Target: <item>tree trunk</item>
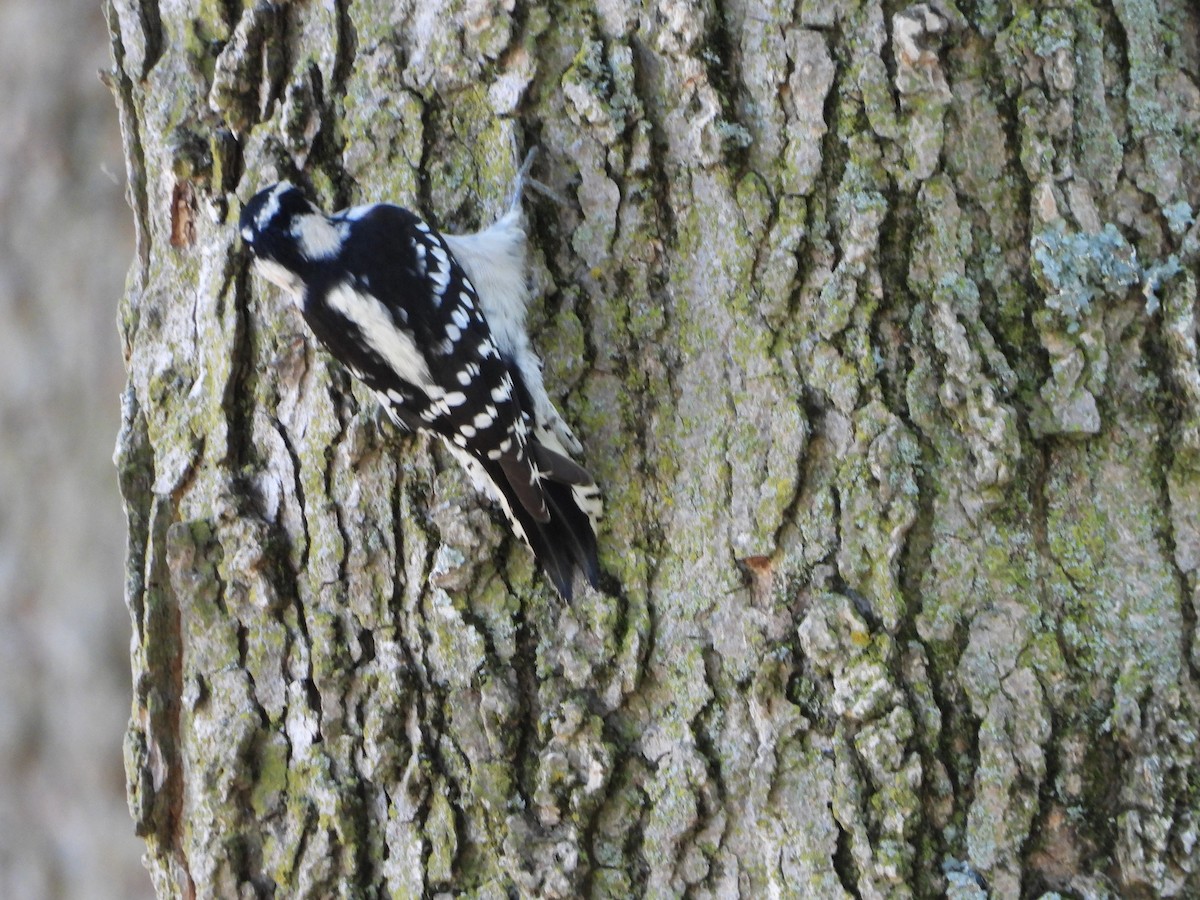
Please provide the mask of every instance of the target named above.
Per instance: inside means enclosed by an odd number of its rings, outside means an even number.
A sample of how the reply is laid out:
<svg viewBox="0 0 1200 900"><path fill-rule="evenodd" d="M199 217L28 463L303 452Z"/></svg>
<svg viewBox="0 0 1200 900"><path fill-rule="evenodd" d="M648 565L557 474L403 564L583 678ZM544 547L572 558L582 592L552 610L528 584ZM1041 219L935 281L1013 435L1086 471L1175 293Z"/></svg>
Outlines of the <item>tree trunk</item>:
<svg viewBox="0 0 1200 900"><path fill-rule="evenodd" d="M859 896L1183 895L1200 891L1197 590L1200 561L1200 379L1196 338L1200 119L1200 12L1183 0L1015 10L1004 3L895 5L660 2L532 7L510 1L243 4L110 0L111 32L139 246L121 316L129 374L118 460L130 525L127 597L133 621L134 713L125 747L131 804L160 894L187 896ZM248 276L235 225L240 205L263 185L300 170L326 208L392 198L456 232L486 224L503 201L524 148L542 148L533 174L566 201L527 196L537 299L530 319L551 386L607 498L600 550L606 585L565 606L440 448L384 425L369 394L317 346L287 301Z"/></svg>

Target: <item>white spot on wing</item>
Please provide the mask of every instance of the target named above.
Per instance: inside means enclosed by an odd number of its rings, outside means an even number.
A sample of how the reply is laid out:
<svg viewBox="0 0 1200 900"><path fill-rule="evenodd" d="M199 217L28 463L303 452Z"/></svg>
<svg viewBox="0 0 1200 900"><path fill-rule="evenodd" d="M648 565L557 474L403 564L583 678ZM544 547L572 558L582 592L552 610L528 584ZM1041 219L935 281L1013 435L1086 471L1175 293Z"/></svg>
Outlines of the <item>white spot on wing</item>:
<svg viewBox="0 0 1200 900"><path fill-rule="evenodd" d="M440 301L446 290L449 284L450 276L448 269L430 269L429 274L429 278L433 285L435 299Z"/></svg>

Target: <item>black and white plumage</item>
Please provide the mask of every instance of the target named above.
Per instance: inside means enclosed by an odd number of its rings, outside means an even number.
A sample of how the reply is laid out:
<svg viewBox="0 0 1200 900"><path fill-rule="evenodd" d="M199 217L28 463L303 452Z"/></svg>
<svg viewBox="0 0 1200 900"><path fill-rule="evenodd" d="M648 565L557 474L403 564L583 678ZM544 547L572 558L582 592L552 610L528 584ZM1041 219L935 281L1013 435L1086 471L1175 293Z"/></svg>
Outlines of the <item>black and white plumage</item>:
<svg viewBox="0 0 1200 900"><path fill-rule="evenodd" d="M361 205L327 216L293 186L285 181L260 191L243 207L240 235L253 254L259 273L291 294L314 334L340 362L374 391L393 420L405 428L439 435L481 488L499 501L515 531L529 546L561 595L570 600L576 569L595 586L598 576L595 528L602 504L593 478L568 455L582 449L546 394L538 360L524 327L528 294L519 183L512 207L490 228L468 235L441 235L409 210L390 204Z"/></svg>

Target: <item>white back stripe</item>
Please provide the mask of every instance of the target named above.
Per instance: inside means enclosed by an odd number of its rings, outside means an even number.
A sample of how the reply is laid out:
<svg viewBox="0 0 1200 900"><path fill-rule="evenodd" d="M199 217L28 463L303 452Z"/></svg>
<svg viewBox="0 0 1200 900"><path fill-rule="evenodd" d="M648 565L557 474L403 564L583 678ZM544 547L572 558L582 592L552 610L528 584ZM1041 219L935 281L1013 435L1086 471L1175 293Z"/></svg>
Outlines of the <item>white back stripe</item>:
<svg viewBox="0 0 1200 900"><path fill-rule="evenodd" d="M344 283L329 291L328 306L355 324L370 347L378 353L403 380L423 388L430 385L431 377L426 363L411 335L395 323L389 310L376 298L359 292L349 285Z"/></svg>

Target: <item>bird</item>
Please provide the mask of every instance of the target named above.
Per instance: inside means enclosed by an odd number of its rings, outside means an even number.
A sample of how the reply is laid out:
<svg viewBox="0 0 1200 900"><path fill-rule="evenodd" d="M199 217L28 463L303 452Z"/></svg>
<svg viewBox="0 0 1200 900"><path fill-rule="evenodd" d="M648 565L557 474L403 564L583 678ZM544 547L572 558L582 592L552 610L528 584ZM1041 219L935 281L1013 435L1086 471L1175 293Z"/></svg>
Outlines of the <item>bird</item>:
<svg viewBox="0 0 1200 900"><path fill-rule="evenodd" d="M524 221L520 200L531 156L521 170L507 208L490 227L471 234L440 233L413 211L387 202L360 205L327 215L298 187L285 180L259 190L243 207L239 221L240 237L252 256L257 273L289 294L314 336L331 355L374 392L389 418L405 430L436 435L462 464L478 488L497 500L513 530L527 545L559 594L569 603L577 571L595 588L599 581L596 530L602 511L601 493L592 475L571 457L583 449L548 396L525 322L529 298Z"/></svg>

